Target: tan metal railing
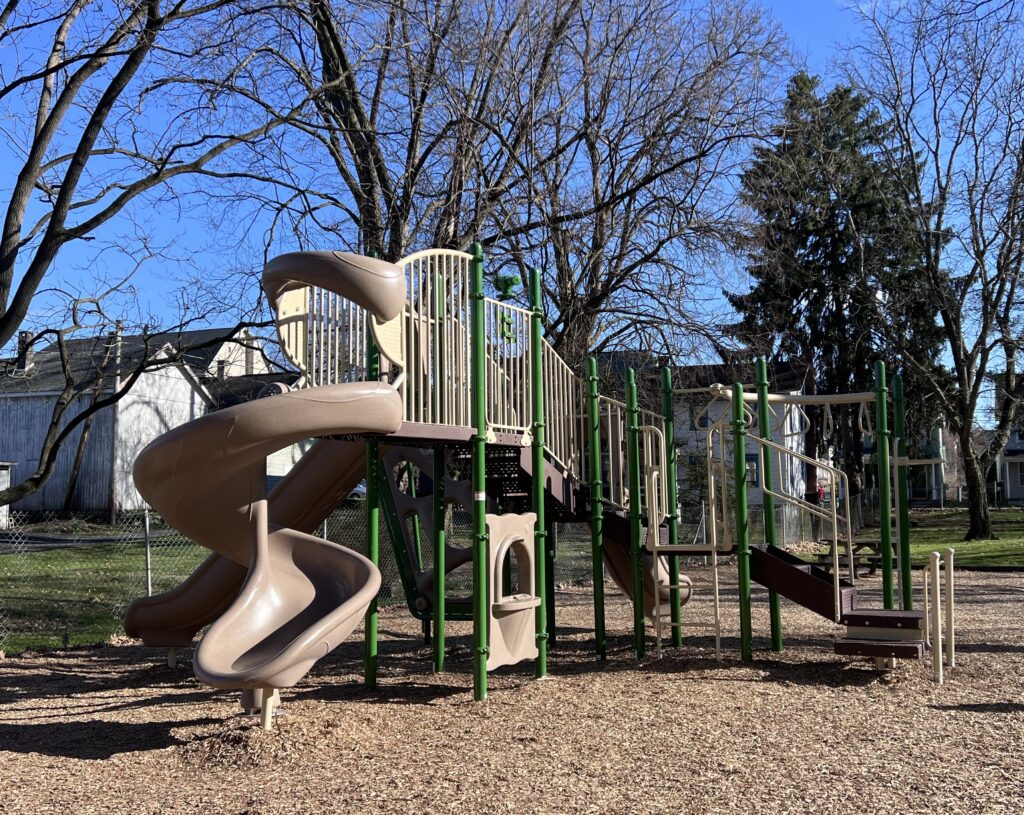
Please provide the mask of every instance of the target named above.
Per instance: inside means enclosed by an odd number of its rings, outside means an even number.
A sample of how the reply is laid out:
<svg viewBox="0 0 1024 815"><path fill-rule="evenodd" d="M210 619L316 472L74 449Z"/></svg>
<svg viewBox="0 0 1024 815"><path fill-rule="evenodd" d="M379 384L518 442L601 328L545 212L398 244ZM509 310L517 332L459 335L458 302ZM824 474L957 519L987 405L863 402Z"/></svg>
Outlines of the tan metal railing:
<svg viewBox="0 0 1024 815"><path fill-rule="evenodd" d="M303 372L297 387L314 387L365 379L370 329L382 354L382 374L390 377L402 396L404 422L472 427L470 279L472 256L460 251L435 249L418 252L399 262L407 276L407 302L402 314L388 323L379 323L352 302L323 289L312 287L288 293L287 308L279 309L278 326L285 354ZM530 351L532 311L487 297L483 303L486 340L486 413L491 431L520 434L523 444L530 442L532 426ZM546 452L576 481L585 479L587 387L584 378L577 376L548 342L542 340L542 354ZM602 395L599 400L602 436L608 447L602 466L608 506L623 512L629 505L626 446L626 404ZM663 450L664 417L655 412L641 411L641 495L635 497L644 513L663 515L668 505L666 469L670 464ZM647 492L658 491L649 502Z"/></svg>
<svg viewBox="0 0 1024 815"><path fill-rule="evenodd" d="M486 297L484 310L487 359L486 382L487 422L493 431L524 434L524 442L528 441L532 421L530 373L530 325L532 311Z"/></svg>
<svg viewBox="0 0 1024 815"><path fill-rule="evenodd" d="M546 340L542 340L543 389L546 448L554 459L571 475L578 480L582 478L583 443L585 438L584 415L584 381L576 375Z"/></svg>
<svg viewBox="0 0 1024 815"><path fill-rule="evenodd" d="M624 510L628 507L629 498L626 447L626 403L601 395L598 400L599 408L601 438L607 440L607 457L602 456L601 465L605 504L613 509ZM601 455L601 451L597 451L597 455Z"/></svg>

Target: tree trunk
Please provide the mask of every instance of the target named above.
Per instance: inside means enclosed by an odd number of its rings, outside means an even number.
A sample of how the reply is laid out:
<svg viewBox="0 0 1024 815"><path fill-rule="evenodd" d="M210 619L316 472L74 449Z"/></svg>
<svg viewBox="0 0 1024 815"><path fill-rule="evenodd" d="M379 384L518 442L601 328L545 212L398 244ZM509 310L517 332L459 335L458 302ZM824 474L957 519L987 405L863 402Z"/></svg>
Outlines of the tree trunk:
<svg viewBox="0 0 1024 815"><path fill-rule="evenodd" d="M971 446L971 440L969 436L967 438L961 437L961 442L968 499L969 527L964 540L975 540L994 539L992 524L988 501L986 480L987 468L983 467L980 458Z"/></svg>

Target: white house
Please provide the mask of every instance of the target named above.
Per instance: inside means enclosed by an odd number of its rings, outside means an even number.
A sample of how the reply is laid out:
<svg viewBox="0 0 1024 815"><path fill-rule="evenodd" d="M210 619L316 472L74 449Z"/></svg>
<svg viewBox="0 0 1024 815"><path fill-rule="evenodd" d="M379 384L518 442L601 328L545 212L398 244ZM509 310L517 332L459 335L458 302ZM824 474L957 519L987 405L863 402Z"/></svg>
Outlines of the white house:
<svg viewBox="0 0 1024 815"><path fill-rule="evenodd" d="M122 399L83 422L67 437L56 456L53 474L41 489L13 506L20 511L75 511L108 512L141 508L143 504L131 478L135 457L155 436L218 407L216 391L232 380L259 381L269 370L254 338L246 334L232 336L229 328L143 336L108 335L66 341L64 363L56 343L33 354L24 339L17 359L0 363L0 458L14 463L13 484L35 471L57 398L62 394L69 376L73 384L73 402L64 419L65 424L94 401L109 395L144 360L158 361L179 348L190 348L183 358L145 371Z"/></svg>
<svg viewBox="0 0 1024 815"><path fill-rule="evenodd" d="M708 428L725 418L727 442L731 452L731 404L728 398L713 398L708 388L715 383L730 386L739 380L750 387L754 377L753 365L744 361L733 364L685 366L673 368L675 433L678 453L677 480L682 491L690 489L696 493L706 490L707 472L706 457ZM772 407L771 436L774 441L797 453L804 453L806 418L797 406L775 403ZM804 464L792 456L775 454L773 458L774 490L803 499L808 490ZM753 438L748 438L745 454L747 471L748 501L753 507L763 504L761 468L759 446ZM802 392L803 374L795 365L781 363L769 371L770 389L773 393L797 394ZM751 410L756 412L756 407L750 403ZM816 490L816 485L811 485L810 491Z"/></svg>
<svg viewBox="0 0 1024 815"><path fill-rule="evenodd" d="M1009 439L1001 455L1001 473L1004 489L1005 501L1013 503L1024 503L1024 432L1021 427L1017 426L1012 431Z"/></svg>

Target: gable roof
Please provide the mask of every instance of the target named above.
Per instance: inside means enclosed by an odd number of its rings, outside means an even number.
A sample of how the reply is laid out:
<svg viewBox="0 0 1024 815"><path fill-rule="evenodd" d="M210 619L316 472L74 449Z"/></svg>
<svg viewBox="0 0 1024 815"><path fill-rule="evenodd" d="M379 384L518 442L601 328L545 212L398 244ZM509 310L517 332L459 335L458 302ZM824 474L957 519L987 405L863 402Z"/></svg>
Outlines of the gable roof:
<svg viewBox="0 0 1024 815"><path fill-rule="evenodd" d="M130 370L169 346L174 349L190 348L181 359L192 378L203 379L220 349L235 332L232 328L212 328L188 331L164 332L146 335L122 335L121 340L121 370ZM75 392L81 392L92 388L101 374L104 378L103 389L110 389L118 369L116 355L111 347L115 336L111 333L91 337L71 339L65 342L68 364L68 371L75 383ZM65 388L65 377L58 344L54 342L33 355L31 367L24 371L15 370L15 360L0 360L0 395L57 392Z"/></svg>

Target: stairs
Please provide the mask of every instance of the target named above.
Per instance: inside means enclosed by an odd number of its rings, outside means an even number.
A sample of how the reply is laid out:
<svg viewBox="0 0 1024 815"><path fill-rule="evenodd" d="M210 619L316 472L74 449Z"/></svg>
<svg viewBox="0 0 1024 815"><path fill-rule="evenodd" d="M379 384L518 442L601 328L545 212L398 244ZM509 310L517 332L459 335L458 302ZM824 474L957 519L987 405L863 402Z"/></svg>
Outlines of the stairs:
<svg viewBox="0 0 1024 815"><path fill-rule="evenodd" d="M924 654L924 616L922 612L912 611L857 608L857 589L846 580L839 579L839 622L847 627L846 635L836 640L834 650L836 654L879 658L919 659ZM835 620L835 585L831 574L779 548L751 548L751 579L827 619Z"/></svg>

